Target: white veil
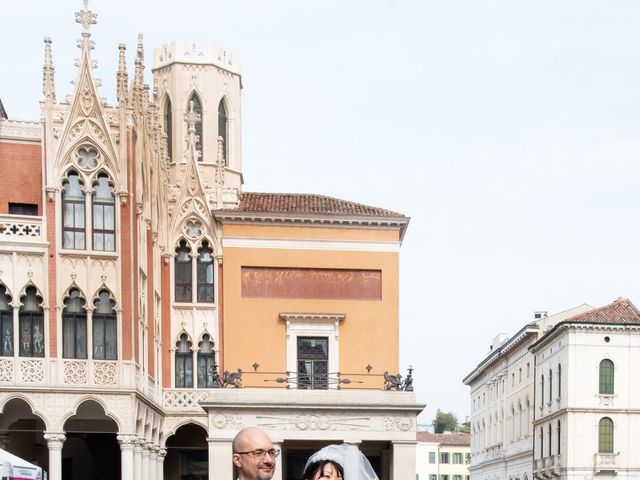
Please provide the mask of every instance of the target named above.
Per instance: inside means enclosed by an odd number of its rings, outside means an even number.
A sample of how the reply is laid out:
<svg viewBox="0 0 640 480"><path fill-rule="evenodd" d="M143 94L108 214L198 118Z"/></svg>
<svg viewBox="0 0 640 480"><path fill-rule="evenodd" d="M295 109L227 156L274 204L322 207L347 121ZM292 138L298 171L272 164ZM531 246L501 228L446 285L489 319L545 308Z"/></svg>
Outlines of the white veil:
<svg viewBox="0 0 640 480"><path fill-rule="evenodd" d="M368 460L360 451L357 447L345 444L338 445L329 445L314 453L308 460L305 466L304 471L306 475L308 467L317 462L328 460L339 464L343 469L344 475L343 480L379 480Z"/></svg>

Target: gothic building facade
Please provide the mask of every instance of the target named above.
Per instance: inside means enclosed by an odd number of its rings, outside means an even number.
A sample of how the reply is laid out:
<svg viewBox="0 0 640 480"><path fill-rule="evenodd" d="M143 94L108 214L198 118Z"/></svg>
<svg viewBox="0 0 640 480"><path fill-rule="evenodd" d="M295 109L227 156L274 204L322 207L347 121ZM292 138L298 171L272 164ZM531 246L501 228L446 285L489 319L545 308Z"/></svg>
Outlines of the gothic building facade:
<svg viewBox="0 0 640 480"><path fill-rule="evenodd" d="M41 121L21 121L0 117L0 391L0 447L45 467L51 480L112 478L133 479L232 478L231 439L244 426L259 426L267 430L281 450L276 478L296 478L309 452L329 442L355 443L369 456L381 479L413 479L415 475L415 419L420 410L408 382L386 382L383 373L399 371L398 256L408 218L392 211L314 194L255 193L243 191L240 108L241 80L237 59L222 47L174 42L154 50L152 87L144 83L144 49L139 37L131 82L126 67L126 46L119 45L116 105L109 105L101 98L93 70L91 28L97 17L86 5L75 17L82 28L77 76L70 96L57 99L51 39L45 38Z"/></svg>

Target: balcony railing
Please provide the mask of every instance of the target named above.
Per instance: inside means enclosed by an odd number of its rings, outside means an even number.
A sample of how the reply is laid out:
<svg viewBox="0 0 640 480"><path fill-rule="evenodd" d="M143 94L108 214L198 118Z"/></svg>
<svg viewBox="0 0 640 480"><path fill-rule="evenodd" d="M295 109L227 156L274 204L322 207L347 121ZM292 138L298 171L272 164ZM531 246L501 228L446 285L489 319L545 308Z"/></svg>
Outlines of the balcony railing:
<svg viewBox="0 0 640 480"><path fill-rule="evenodd" d="M38 216L18 215L11 215L5 214L0 216L0 241L14 241L34 243L44 241L43 218Z"/></svg>
<svg viewBox="0 0 640 480"><path fill-rule="evenodd" d="M538 479L551 479L560 476L560 471L561 457L558 453L554 455L548 456L543 458L535 459L534 464L534 477Z"/></svg>
<svg viewBox="0 0 640 480"><path fill-rule="evenodd" d="M595 469L596 473L602 471L616 471L617 457L619 456L619 452L615 453L595 453Z"/></svg>

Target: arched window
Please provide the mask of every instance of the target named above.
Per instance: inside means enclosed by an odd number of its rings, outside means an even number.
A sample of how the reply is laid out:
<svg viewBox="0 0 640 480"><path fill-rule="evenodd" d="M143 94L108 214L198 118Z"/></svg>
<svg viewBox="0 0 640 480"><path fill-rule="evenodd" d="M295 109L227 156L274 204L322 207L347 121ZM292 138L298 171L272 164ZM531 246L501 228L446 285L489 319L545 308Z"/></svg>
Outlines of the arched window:
<svg viewBox="0 0 640 480"><path fill-rule="evenodd" d="M21 306L19 312L19 355L26 357L43 357L45 348L44 327L44 317L42 305L42 298L37 295L37 291L35 287L30 286L25 290L25 295L21 297Z"/></svg>
<svg viewBox="0 0 640 480"><path fill-rule="evenodd" d="M63 312L62 318L63 322L63 358L72 358L87 359L87 319L85 307L85 301L82 297L79 290L74 288L69 291L69 296L64 302L65 306Z"/></svg>
<svg viewBox="0 0 640 480"><path fill-rule="evenodd" d="M544 456L544 430L542 426L540 428L540 458L543 458Z"/></svg>
<svg viewBox="0 0 640 480"><path fill-rule="evenodd" d="M13 324L13 308L11 304L12 297L8 294L5 286L0 284L0 356L13 356L14 352L13 343L14 343Z"/></svg>
<svg viewBox="0 0 640 480"><path fill-rule="evenodd" d="M558 420L557 423L557 452L556 452L559 456L561 452L561 427L560 420Z"/></svg>
<svg viewBox="0 0 640 480"><path fill-rule="evenodd" d="M98 299L94 303L95 309L92 316L93 356L94 359L108 360L113 360L117 359L117 329L115 303L111 298L110 294L106 289L99 293Z"/></svg>
<svg viewBox="0 0 640 480"><path fill-rule="evenodd" d="M552 400L553 379L553 377L552 369L549 370L549 371L549 402L553 401Z"/></svg>
<svg viewBox="0 0 640 480"><path fill-rule="evenodd" d="M214 303L214 264L213 251L209 246L208 242L204 240L200 249L198 249L197 268L197 301L205 303Z"/></svg>
<svg viewBox="0 0 640 480"><path fill-rule="evenodd" d="M85 249L85 203L84 194L82 190L83 185L77 172L71 171L63 183L62 202L63 216L63 226L62 230L63 240L63 248L68 249Z"/></svg>
<svg viewBox="0 0 640 480"><path fill-rule="evenodd" d="M599 426L598 433L599 431L598 446L599 444L598 451L600 453L613 453L614 449L614 438L613 421L607 417L603 417L599 422Z"/></svg>
<svg viewBox="0 0 640 480"><path fill-rule="evenodd" d="M93 249L103 251L115 251L115 201L114 188L106 174L102 173L98 176L97 180L93 185L94 191L92 197L93 223Z"/></svg>
<svg viewBox="0 0 640 480"><path fill-rule="evenodd" d="M561 389L562 385L561 374L561 366L562 365L558 364L557 374L558 380L558 398L562 397L561 396Z"/></svg>
<svg viewBox="0 0 640 480"><path fill-rule="evenodd" d="M215 362L214 345L210 339L209 335L203 335L202 341L199 343L198 358L198 388L212 388L218 386L218 377L217 366Z"/></svg>
<svg viewBox="0 0 640 480"><path fill-rule="evenodd" d="M228 129L227 124L228 119L227 116L227 112L224 104L224 100L222 99L219 104L218 109L218 138L222 138L223 144L223 153L225 165L229 166L228 165L228 137L227 133Z"/></svg>
<svg viewBox="0 0 640 480"><path fill-rule="evenodd" d="M192 264L190 255L191 251L185 240L182 240L176 250L174 278L175 276L175 302L192 302Z"/></svg>
<svg viewBox="0 0 640 480"><path fill-rule="evenodd" d="M202 146L203 142L203 118L202 105L198 96L195 92L190 99L193 103L193 109L195 113L199 114L199 119L195 123L195 133L197 137L196 142L196 150L200 152L199 161L204 161L204 154Z"/></svg>
<svg viewBox="0 0 640 480"><path fill-rule="evenodd" d="M543 374L541 377L541 405L544 405L544 397L545 379Z"/></svg>
<svg viewBox="0 0 640 480"><path fill-rule="evenodd" d="M170 99L167 96L164 112L163 118L164 122L164 132L166 135L167 147L168 159L171 163L172 155L172 108Z"/></svg>
<svg viewBox="0 0 640 480"><path fill-rule="evenodd" d="M548 426L548 455L551 456L552 456L552 427L550 423Z"/></svg>
<svg viewBox="0 0 640 480"><path fill-rule="evenodd" d="M599 369L599 394L614 394L614 364L610 359L605 359L600 362Z"/></svg>
<svg viewBox="0 0 640 480"><path fill-rule="evenodd" d="M175 388L193 388L193 357L191 349L191 344L186 334L182 334L179 341L176 343L175 360Z"/></svg>

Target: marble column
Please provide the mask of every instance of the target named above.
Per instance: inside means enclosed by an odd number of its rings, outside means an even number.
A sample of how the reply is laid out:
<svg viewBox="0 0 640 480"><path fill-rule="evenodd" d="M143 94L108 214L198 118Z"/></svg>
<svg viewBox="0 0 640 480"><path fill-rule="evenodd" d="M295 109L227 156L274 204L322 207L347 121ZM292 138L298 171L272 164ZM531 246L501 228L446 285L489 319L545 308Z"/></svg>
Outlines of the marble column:
<svg viewBox="0 0 640 480"><path fill-rule="evenodd" d="M149 480L155 480L156 478L156 464L157 452L160 448L155 445L150 446L149 463Z"/></svg>
<svg viewBox="0 0 640 480"><path fill-rule="evenodd" d="M49 480L62 480L62 458L61 453L66 437L64 433L48 432L44 433L44 435L49 451L49 467L48 476Z"/></svg>
<svg viewBox="0 0 640 480"><path fill-rule="evenodd" d="M134 448L134 480L142 480L142 453L145 443L144 439L137 439Z"/></svg>
<svg viewBox="0 0 640 480"><path fill-rule="evenodd" d="M136 443L136 435L131 434L129 435L118 435L117 439L120 445L121 453L121 480L134 480L134 450Z"/></svg>
<svg viewBox="0 0 640 480"><path fill-rule="evenodd" d="M164 460L166 456L167 450L163 448L159 448L157 453L156 460L156 480L164 480Z"/></svg>
<svg viewBox="0 0 640 480"><path fill-rule="evenodd" d="M152 445L150 442L145 442L143 447L142 454L142 473L141 480L150 480L149 474L150 464L150 449Z"/></svg>
<svg viewBox="0 0 640 480"><path fill-rule="evenodd" d="M232 446L232 439L218 439L208 438L208 461L209 465L208 476L209 480L233 480Z"/></svg>
<svg viewBox="0 0 640 480"><path fill-rule="evenodd" d="M393 453L392 474L391 476L392 480L415 480L416 476L416 450L417 440L405 440L403 441L393 441L392 443Z"/></svg>
<svg viewBox="0 0 640 480"><path fill-rule="evenodd" d="M283 455L282 448L283 442L278 442L274 441L273 444L275 449L280 451L280 455L275 459L275 471L272 480L282 480L283 476L282 465L282 461Z"/></svg>

